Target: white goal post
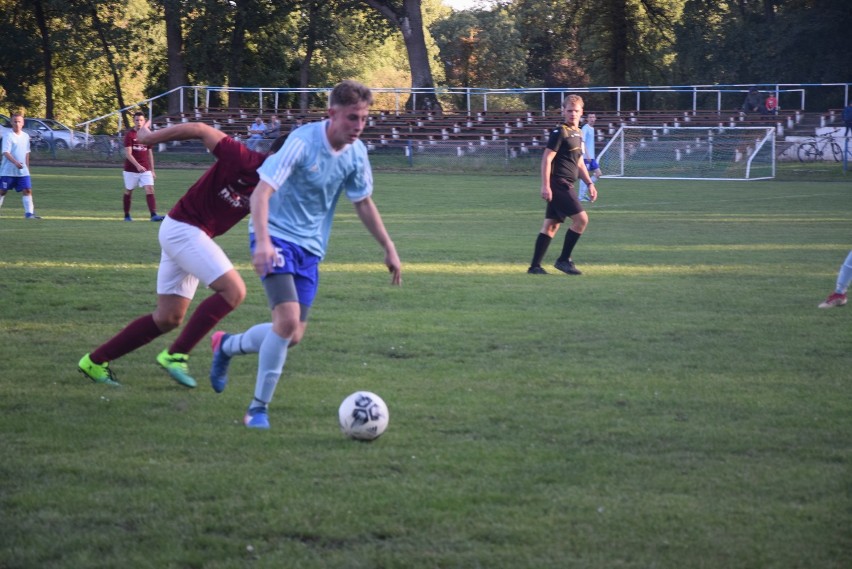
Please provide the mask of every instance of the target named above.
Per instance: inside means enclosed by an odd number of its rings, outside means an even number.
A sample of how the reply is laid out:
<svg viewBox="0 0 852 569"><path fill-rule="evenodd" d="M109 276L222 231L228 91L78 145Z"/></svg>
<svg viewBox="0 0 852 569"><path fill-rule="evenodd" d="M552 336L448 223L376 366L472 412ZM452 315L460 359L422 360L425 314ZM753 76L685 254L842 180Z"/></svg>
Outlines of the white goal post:
<svg viewBox="0 0 852 569"><path fill-rule="evenodd" d="M770 127L677 127L662 125L658 126L622 126L597 156L604 178L706 180L755 180L775 178L775 129Z"/></svg>

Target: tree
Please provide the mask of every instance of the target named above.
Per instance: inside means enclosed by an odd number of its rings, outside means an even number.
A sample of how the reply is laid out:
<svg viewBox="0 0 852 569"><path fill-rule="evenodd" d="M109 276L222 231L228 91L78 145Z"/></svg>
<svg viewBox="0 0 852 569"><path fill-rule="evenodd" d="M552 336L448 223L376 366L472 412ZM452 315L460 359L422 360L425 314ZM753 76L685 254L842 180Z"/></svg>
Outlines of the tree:
<svg viewBox="0 0 852 569"><path fill-rule="evenodd" d="M188 84L188 78L183 53L183 38L181 0L162 0L166 32L167 70L167 86L169 91ZM178 90L169 94L168 105L168 113L175 115L180 112L181 94Z"/></svg>
<svg viewBox="0 0 852 569"><path fill-rule="evenodd" d="M119 108L123 109L127 106L124 99L119 68L114 57L111 45L116 45L121 43L111 36L110 31L104 23L98 13L99 7L97 3L93 2L82 2L78 7L82 15L88 15L91 20L93 28L99 41L109 68L115 90L116 98ZM122 117L125 128L130 128L130 123L125 112Z"/></svg>
<svg viewBox="0 0 852 569"><path fill-rule="evenodd" d="M513 20L505 10L456 12L444 19L434 22L429 28L440 50L441 60L445 67L447 85L453 87L477 87L508 88L524 86L526 68L525 53L521 44L520 34Z"/></svg>
<svg viewBox="0 0 852 569"><path fill-rule="evenodd" d="M579 24L579 13L585 4L571 0L516 0L508 6L520 33L520 43L526 50L527 85L546 87L586 86L589 82L589 78L583 67L581 59L582 55L577 37ZM559 97L549 97L550 106L557 106L561 103Z"/></svg>
<svg viewBox="0 0 852 569"><path fill-rule="evenodd" d="M0 74L6 89L7 101L35 116L43 116L73 123L78 119L108 112L124 104L124 92L130 83L133 97L141 97L141 89L135 89L141 77L131 63L145 56L142 47L147 38L146 29L136 30L131 34L128 30L135 25L135 14L147 11L147 4L141 0L0 0L0 6L11 24L4 30L4 39L10 39L8 50L4 44L4 58L0 59Z"/></svg>
<svg viewBox="0 0 852 569"><path fill-rule="evenodd" d="M583 13L580 29L580 42L583 47L583 56L588 72L595 76L598 84L613 85L665 84L671 80L671 66L675 52L675 40L674 25L680 18L683 0L598 0Z"/></svg>
<svg viewBox="0 0 852 569"><path fill-rule="evenodd" d="M108 106L109 110L128 108L128 95L134 98L129 101L138 100L143 97L147 79L145 67L140 63L147 60L150 35L148 25L149 3L143 0L71 0L65 3L55 25L60 31L68 28L61 23L68 20L80 23L62 38L64 70L80 75L72 80L74 87L79 89L79 83L89 83L83 89L88 95L88 104ZM123 128L130 128L130 120L126 113L122 113Z"/></svg>
<svg viewBox="0 0 852 569"><path fill-rule="evenodd" d="M682 19L675 29L678 55L676 62L677 79L681 82L718 83L801 83L848 82L849 57L845 39L852 24L852 14L846 0L766 0L762 2L699 0L685 0ZM823 109L827 103L818 94L808 98L807 104Z"/></svg>
<svg viewBox="0 0 852 569"><path fill-rule="evenodd" d="M51 32L45 7L42 0L31 0L32 4L34 17L40 34L43 78L45 90L45 118L54 118L54 104L53 93L54 81L53 47L51 40Z"/></svg>
<svg viewBox="0 0 852 569"><path fill-rule="evenodd" d="M42 65L38 38L39 34L29 6L23 6L19 0L0 0L0 11L3 15L3 55L0 60L0 94L7 114L27 106L28 102L27 91L31 84L40 81Z"/></svg>
<svg viewBox="0 0 852 569"><path fill-rule="evenodd" d="M405 45L411 70L411 85L412 89L432 91L432 96L422 96L416 97L416 108L420 109L433 108L440 105L434 94L435 85L431 70L425 36L421 5L421 0L360 0L365 4L377 11L400 31ZM409 98L406 104L406 108L413 108L415 98Z"/></svg>
<svg viewBox="0 0 852 569"><path fill-rule="evenodd" d="M305 89L314 84L315 73L321 77L332 77L340 73L351 74L362 54L377 48L393 31L388 22L373 10L359 2L348 0L301 0L292 14L298 40L299 67L298 86ZM301 92L299 100L300 109L306 109L310 106L309 93ZM318 66L314 65L316 58L323 63Z"/></svg>
<svg viewBox="0 0 852 569"><path fill-rule="evenodd" d="M258 6L254 0L230 0L230 5L232 9L232 25L228 50L227 67L228 83L233 86L243 86L242 77L242 72L246 43L247 26L252 25L252 14L257 15ZM241 107L239 92L229 91L228 107Z"/></svg>

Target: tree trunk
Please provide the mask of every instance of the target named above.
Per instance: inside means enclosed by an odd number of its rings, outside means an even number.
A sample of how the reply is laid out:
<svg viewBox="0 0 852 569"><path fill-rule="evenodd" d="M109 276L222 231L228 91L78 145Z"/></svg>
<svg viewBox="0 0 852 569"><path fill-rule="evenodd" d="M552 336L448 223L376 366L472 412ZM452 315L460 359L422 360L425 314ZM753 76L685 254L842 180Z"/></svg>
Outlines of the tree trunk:
<svg viewBox="0 0 852 569"><path fill-rule="evenodd" d="M228 70L228 83L230 86L239 87L241 82L241 72L245 48L246 26L246 20L244 12L245 7L243 1L235 1L234 27L231 35L230 50L230 56ZM229 91L228 100L228 106L232 108L239 108L241 104L240 92Z"/></svg>
<svg viewBox="0 0 852 569"><path fill-rule="evenodd" d="M775 16L774 8L774 4L775 4L774 0L764 0L764 14L766 21L771 22L774 20L774 14Z"/></svg>
<svg viewBox="0 0 852 569"><path fill-rule="evenodd" d="M120 76L116 66L105 31L97 12L97 6L93 4L90 8L93 25L101 42L113 79L116 95L118 105L121 110L126 107L121 86ZM131 128L126 112L122 112L122 119L125 129Z"/></svg>
<svg viewBox="0 0 852 569"><path fill-rule="evenodd" d="M434 81L429 63L428 52L426 46L421 7L421 0L403 0L401 7L391 0L361 0L366 4L377 11L401 32L407 52L411 75L411 88L421 90L406 102L406 109L427 109L440 110L439 103L434 93Z"/></svg>
<svg viewBox="0 0 852 569"><path fill-rule="evenodd" d="M630 35L626 0L610 0L612 29L612 35L609 47L610 73L610 81L612 85L627 85L627 57L629 50L628 44Z"/></svg>
<svg viewBox="0 0 852 569"><path fill-rule="evenodd" d="M306 89L310 86L311 64L317 41L317 34L316 25L320 8L317 2L313 2L310 7L307 30L303 41L305 49L305 55L300 63L299 76L299 85L301 89ZM303 91L299 95L299 107L302 112L308 111L310 93Z"/></svg>
<svg viewBox="0 0 852 569"><path fill-rule="evenodd" d="M299 76L300 88L305 89L310 85L310 71L312 58L315 47L315 43L311 36L305 47L306 52L304 57L300 64ZM299 107L301 111L306 112L309 106L309 92L302 90L299 95Z"/></svg>
<svg viewBox="0 0 852 569"><path fill-rule="evenodd" d="M166 29L167 55L167 83L169 91L188 84L186 67L183 55L183 44L181 20L180 0L163 0ZM177 115L181 110L181 91L175 91L168 96L168 114Z"/></svg>
<svg viewBox="0 0 852 569"><path fill-rule="evenodd" d="M50 31L48 26L43 4L41 0L34 0L33 5L36 22L40 32L41 37L42 55L42 63L44 75L45 95L46 103L45 118L54 119L53 73L53 54L50 39Z"/></svg>

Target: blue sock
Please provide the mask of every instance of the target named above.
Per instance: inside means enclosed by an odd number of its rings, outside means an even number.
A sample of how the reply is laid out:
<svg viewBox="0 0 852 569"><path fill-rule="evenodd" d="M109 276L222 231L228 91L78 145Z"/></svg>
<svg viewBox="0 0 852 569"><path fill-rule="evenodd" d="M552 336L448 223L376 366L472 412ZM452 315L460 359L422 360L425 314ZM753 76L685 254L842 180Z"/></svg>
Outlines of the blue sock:
<svg viewBox="0 0 852 569"><path fill-rule="evenodd" d="M267 406L271 401L286 360L289 339L283 338L270 329L259 349L258 368L254 398L249 409Z"/></svg>
<svg viewBox="0 0 852 569"><path fill-rule="evenodd" d="M850 283L852 280L852 252L851 250L839 271L835 291L839 294L845 294L849 287Z"/></svg>
<svg viewBox="0 0 852 569"><path fill-rule="evenodd" d="M228 356L232 356L258 353L261 345L266 336L271 330L272 326L271 322L257 324L241 334L233 334L223 341L221 347L222 351Z"/></svg>

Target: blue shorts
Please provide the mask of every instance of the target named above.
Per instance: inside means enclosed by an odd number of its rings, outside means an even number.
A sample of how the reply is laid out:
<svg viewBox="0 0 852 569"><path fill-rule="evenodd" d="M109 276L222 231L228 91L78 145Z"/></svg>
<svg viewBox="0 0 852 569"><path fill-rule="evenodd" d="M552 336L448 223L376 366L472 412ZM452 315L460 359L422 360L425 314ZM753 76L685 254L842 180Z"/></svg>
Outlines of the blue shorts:
<svg viewBox="0 0 852 569"><path fill-rule="evenodd" d="M282 263L274 265L271 271L267 276L277 274L289 274L293 276L299 303L307 307L311 306L317 293L319 281L319 269L320 257L308 251L297 245L276 237L271 237L272 244ZM250 250L253 256L256 243L255 235L251 233L250 238Z"/></svg>
<svg viewBox="0 0 852 569"><path fill-rule="evenodd" d="M20 192L24 190L30 190L32 187L30 176L2 176L0 179L0 190L7 191L13 188L16 192Z"/></svg>

